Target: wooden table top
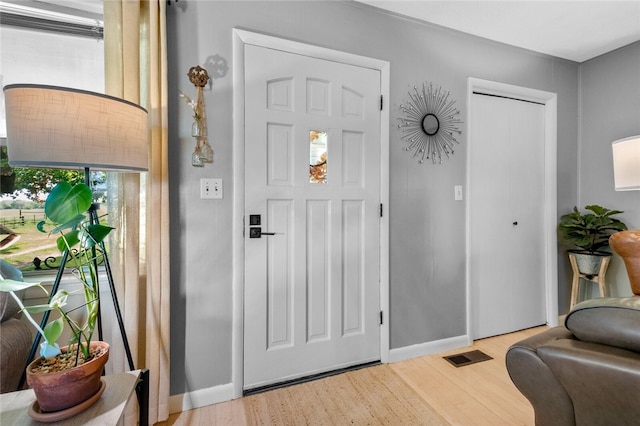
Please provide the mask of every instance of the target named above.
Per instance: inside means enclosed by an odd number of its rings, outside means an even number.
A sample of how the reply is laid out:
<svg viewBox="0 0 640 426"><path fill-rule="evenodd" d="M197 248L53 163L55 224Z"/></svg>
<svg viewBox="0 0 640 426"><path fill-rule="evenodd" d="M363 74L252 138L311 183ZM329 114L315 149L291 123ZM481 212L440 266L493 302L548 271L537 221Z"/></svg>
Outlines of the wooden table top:
<svg viewBox="0 0 640 426"><path fill-rule="evenodd" d="M115 425L122 416L128 401L136 387L140 374L140 370L126 372L102 377L106 384L106 388L98 401L86 410L68 419L46 424L53 425ZM45 424L31 418L28 413L29 408L35 401L35 396L33 390L27 390L0 394L0 425L41 425Z"/></svg>

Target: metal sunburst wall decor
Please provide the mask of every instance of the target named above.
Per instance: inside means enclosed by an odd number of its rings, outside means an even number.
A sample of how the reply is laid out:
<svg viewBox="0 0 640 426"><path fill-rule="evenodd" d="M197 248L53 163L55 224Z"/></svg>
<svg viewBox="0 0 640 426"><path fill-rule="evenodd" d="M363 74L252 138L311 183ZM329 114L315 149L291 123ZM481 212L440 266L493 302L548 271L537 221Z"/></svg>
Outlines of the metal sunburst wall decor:
<svg viewBox="0 0 640 426"><path fill-rule="evenodd" d="M454 107L455 100L449 100L450 92L446 92L440 87L435 88L432 83L423 83L421 89L415 86L408 94L409 98L406 104L401 104L400 108L405 116L399 118L400 122L397 127L405 133L401 138L410 145L405 148L406 151L415 151L413 157L418 159L420 163L424 163L425 159L431 159L434 164L443 162L443 157L449 158L454 152L454 144L460 144L456 139L456 135L460 135L461 131L457 126L463 122L458 119L460 111Z"/></svg>

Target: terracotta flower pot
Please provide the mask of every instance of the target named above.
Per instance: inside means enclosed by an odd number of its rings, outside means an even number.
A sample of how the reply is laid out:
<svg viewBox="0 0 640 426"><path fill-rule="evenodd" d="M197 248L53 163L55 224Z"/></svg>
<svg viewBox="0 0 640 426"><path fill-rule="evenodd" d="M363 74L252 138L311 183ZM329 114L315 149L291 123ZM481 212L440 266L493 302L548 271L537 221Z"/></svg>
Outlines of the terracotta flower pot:
<svg viewBox="0 0 640 426"><path fill-rule="evenodd" d="M94 341L90 343L92 348L97 346L106 349L101 355L81 365L62 371L50 373L32 373L33 366L41 359L34 360L27 368L27 383L34 390L39 407L42 412L53 412L63 410L79 404L87 400L97 393L101 386L101 378L104 368L109 356L109 346L106 342ZM61 350L65 352L66 347Z"/></svg>

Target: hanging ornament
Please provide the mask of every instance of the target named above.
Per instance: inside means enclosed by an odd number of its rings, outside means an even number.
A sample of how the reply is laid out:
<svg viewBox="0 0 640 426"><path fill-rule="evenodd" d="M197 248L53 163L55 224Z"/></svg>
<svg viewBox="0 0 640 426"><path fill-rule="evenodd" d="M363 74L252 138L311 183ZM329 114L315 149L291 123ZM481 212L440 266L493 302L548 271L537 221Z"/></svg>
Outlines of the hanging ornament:
<svg viewBox="0 0 640 426"><path fill-rule="evenodd" d="M196 144L195 149L192 155L192 165L196 167L203 167L205 163L212 163L214 154L212 149L208 142L206 112L203 93L203 88L207 85L209 78L207 71L198 65L190 68L187 74L191 83L195 85L197 92L195 102L180 91L180 96L186 99L194 114L193 116L194 122L192 123L191 134L196 140Z"/></svg>
<svg viewBox="0 0 640 426"><path fill-rule="evenodd" d="M192 166L197 167L204 167L204 164L203 157L199 140L196 140L196 145L193 153L192 154Z"/></svg>

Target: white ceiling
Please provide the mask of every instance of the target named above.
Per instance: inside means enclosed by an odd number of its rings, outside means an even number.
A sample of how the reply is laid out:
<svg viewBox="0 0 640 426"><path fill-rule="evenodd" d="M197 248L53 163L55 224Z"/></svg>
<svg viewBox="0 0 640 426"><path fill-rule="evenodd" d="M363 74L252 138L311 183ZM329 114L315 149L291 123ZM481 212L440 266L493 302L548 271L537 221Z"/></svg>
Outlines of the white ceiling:
<svg viewBox="0 0 640 426"><path fill-rule="evenodd" d="M640 40L640 0L615 1L611 0L496 0L492 1L478 0L461 1L457 0L356 0L356 1L392 12L496 41L579 62L587 60L636 41ZM79 10L91 17L100 16L102 12L102 0L3 0L7 2L43 8L54 8L60 11Z"/></svg>
<svg viewBox="0 0 640 426"><path fill-rule="evenodd" d="M391 0L356 0L360 2L399 14L500 42L567 59L578 62L582 62L607 52L640 40L640 0L614 1L587 1L583 0L563 1L538 0L534 1L505 0L487 1L480 0L470 1L446 1L424 0L419 1Z"/></svg>

